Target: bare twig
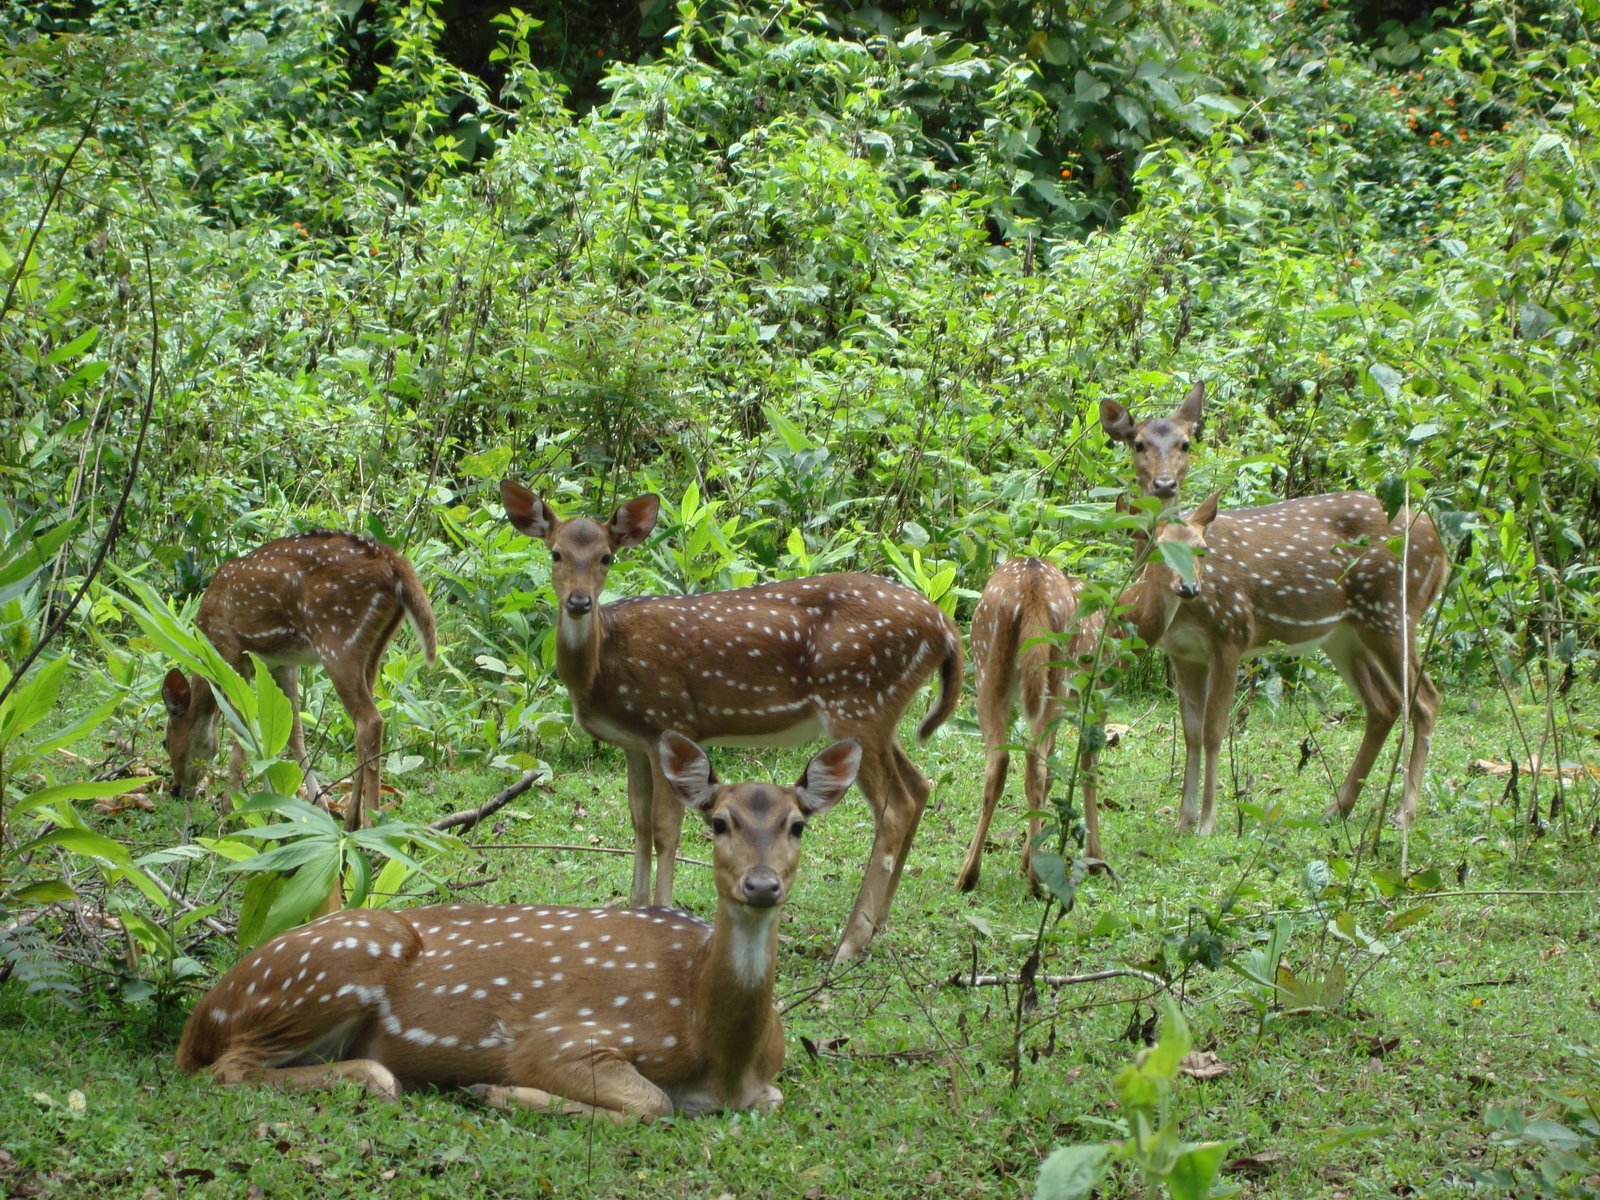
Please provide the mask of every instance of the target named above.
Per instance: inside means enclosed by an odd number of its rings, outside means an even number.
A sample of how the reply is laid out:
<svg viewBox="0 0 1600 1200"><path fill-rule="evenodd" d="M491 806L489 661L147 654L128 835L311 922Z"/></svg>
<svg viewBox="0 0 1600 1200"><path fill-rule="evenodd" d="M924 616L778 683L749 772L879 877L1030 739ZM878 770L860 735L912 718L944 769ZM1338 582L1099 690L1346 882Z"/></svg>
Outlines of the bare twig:
<svg viewBox="0 0 1600 1200"><path fill-rule="evenodd" d="M1032 982L1056 987L1082 985L1117 978L1135 978L1169 992L1171 986L1158 975L1131 968L1115 968L1076 975L1049 975L1037 974L1032 977ZM957 972L947 979L945 985L965 988L1021 986L1022 978L1016 975L973 975L963 972Z"/></svg>
<svg viewBox="0 0 1600 1200"><path fill-rule="evenodd" d="M432 822L429 827L441 831L456 829L470 829L528 790L547 772L539 767L527 771L515 782L478 807L458 812Z"/></svg>
<svg viewBox="0 0 1600 1200"><path fill-rule="evenodd" d="M144 873L170 901L190 912L194 911L199 907L180 894L154 871L146 869ZM233 938L235 931L228 928L210 916L200 918L212 932L225 939Z"/></svg>

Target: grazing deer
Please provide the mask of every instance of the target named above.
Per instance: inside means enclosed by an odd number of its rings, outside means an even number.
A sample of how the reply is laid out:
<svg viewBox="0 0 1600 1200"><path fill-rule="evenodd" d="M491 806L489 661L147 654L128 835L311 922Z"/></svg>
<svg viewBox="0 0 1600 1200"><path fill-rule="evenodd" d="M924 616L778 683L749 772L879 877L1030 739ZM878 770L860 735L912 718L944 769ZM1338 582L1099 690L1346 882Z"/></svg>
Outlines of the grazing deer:
<svg viewBox="0 0 1600 1200"><path fill-rule="evenodd" d="M1000 563L989 580L972 616L972 654L980 730L987 753L982 809L957 886L966 892L978 885L985 839L1008 773L1010 730L1019 704L1028 724L1023 785L1029 812L1049 811L1047 765L1064 705L1076 698L1066 682L1079 663L1093 656L1104 629L1105 614L1097 611L1080 620L1077 607L1084 582L1037 558L1025 557ZM1158 642L1183 603L1198 594L1198 583L1186 581L1156 553L1144 565L1137 581L1120 594L1117 608L1147 649ZM1207 529L1216 517L1219 494L1214 494L1185 519L1166 523L1156 536L1163 541L1180 541L1196 550L1205 549ZM1085 854L1101 860L1094 753L1081 754L1079 776L1085 824ZM1034 842L1042 827L1042 818L1034 816L1022 851L1022 870L1032 878L1030 862ZM1071 633L1064 648L1050 636ZM1196 559L1196 581L1202 568Z"/></svg>
<svg viewBox="0 0 1600 1200"><path fill-rule="evenodd" d="M1125 407L1113 400L1101 400L1100 405L1100 423L1108 438L1130 445L1133 452L1133 467L1140 492L1166 501L1176 499L1188 468L1188 456L1194 431L1200 419L1204 398L1204 384L1196 381L1185 399L1170 416L1135 422Z"/></svg>
<svg viewBox="0 0 1600 1200"><path fill-rule="evenodd" d="M861 743L860 787L874 810L875 838L861 887L835 957L842 962L863 950L887 915L931 787L896 739L896 726L916 692L937 668L942 693L917 730L923 740L951 716L959 700L962 675L961 641L955 623L923 595L879 576L858 573L824 575L706 594L628 598L596 606L615 551L641 543L655 525L660 500L648 494L621 505L609 519L561 518L531 492L508 479L501 488L508 519L517 529L549 546L558 617L556 666L579 724L593 736L624 748L635 845L631 903L649 899L652 844L657 858L654 901L669 904L683 807L665 778L657 749L660 734L669 728L711 745L799 745L820 731Z"/></svg>
<svg viewBox="0 0 1600 1200"><path fill-rule="evenodd" d="M381 657L404 615L413 623L429 663L437 652L432 608L411 564L399 553L366 536L330 531L314 531L276 540L221 565L205 591L195 622L229 664L248 678L252 671L250 652L261 657L292 707L291 749L302 768L309 772L298 698L298 667L321 662L355 726L357 771L345 819L348 829L361 827L364 806L378 805L383 722L373 700L373 685ZM169 717L166 735L174 796L192 788L217 749L218 704L210 681L174 668L165 677L162 694ZM236 743L232 755L232 775L242 776L243 748Z"/></svg>
<svg viewBox="0 0 1600 1200"><path fill-rule="evenodd" d="M1219 749L1232 707L1240 661L1278 643L1297 655L1321 647L1365 708L1365 727L1360 747L1326 815L1349 815L1388 733L1409 701L1413 737L1396 822L1406 825L1413 817L1440 699L1436 686L1422 667L1416 644L1417 625L1444 588L1450 568L1432 519L1402 509L1392 521L1373 495L1347 491L1226 512L1207 531L1208 556L1198 596L1178 609L1162 641L1174 669L1187 753L1179 828L1212 833ZM1405 570L1388 543L1405 538ZM1204 749L1203 800L1198 781Z"/></svg>
<svg viewBox="0 0 1600 1200"><path fill-rule="evenodd" d="M187 1073L206 1067L218 1081L322 1086L350 1079L385 1099L418 1085L469 1086L495 1103L648 1118L677 1112L776 1107L783 1097L772 1082L784 1059L782 1022L772 1003L780 911L795 878L806 820L838 803L856 776L863 750L854 741L839 741L813 757L791 789L757 783L720 785L703 750L681 734L664 733L654 756L678 799L701 813L712 833L718 906L714 925L669 908L571 908L552 905L456 905L340 912L279 936L238 962L197 1004L182 1033L176 1065Z"/></svg>

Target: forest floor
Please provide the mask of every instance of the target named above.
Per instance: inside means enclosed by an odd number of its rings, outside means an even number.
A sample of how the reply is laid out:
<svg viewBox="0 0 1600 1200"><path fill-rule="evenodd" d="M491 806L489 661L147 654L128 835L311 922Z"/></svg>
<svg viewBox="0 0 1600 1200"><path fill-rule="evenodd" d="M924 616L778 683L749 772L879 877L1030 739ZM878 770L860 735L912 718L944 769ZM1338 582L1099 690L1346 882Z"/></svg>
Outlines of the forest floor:
<svg viewBox="0 0 1600 1200"><path fill-rule="evenodd" d="M781 1110L625 1126L491 1109L464 1095L419 1093L385 1105L356 1092L296 1093L221 1088L174 1074L171 1055L182 1014L95 998L77 1007L0 988L0 1191L9 1196L384 1196L915 1197L1015 1196L1031 1192L1040 1162L1059 1143L1101 1140L1116 1109L1110 1084L1160 1010L1157 989L1130 978L1042 989L1021 1035L1020 1083L1011 1085L1016 990L960 985L976 973L1015 977L1038 931L1040 908L1017 871L1021 804L1017 764L978 890L963 896L953 886L978 805L984 757L974 729L960 721L910 753L936 783L889 922L861 963L830 973L826 962L854 896L872 826L858 793L813 823L795 892L785 911L778 983L788 1035ZM1117 706L1112 719L1131 727L1105 755L1103 837L1115 874L1087 878L1074 911L1049 931L1041 972L1060 976L1131 964L1170 970L1199 1048L1213 1052L1222 1073L1180 1080L1176 1099L1184 1138L1229 1140L1227 1183L1258 1198L1476 1195L1468 1172L1536 1163L1544 1152L1530 1142L1496 1144L1484 1120L1494 1108L1539 1116L1561 1088L1600 1089L1600 902L1588 829L1600 808L1592 780L1571 791L1567 818L1534 839L1506 804L1507 778L1472 765L1509 759L1515 740L1501 695L1448 689L1418 823L1403 846L1410 883L1388 897L1402 865L1402 837L1386 828L1376 851L1359 844L1384 790L1377 778L1346 827L1318 816L1360 734L1346 695L1254 705L1225 762L1217 837L1175 837L1172 827L1181 756L1168 695L1158 690ZM470 899L609 904L626 897L630 864L622 855L511 848L532 843L630 845L620 753L576 738L550 750L556 775L478 829L456 877ZM1184 939L1236 962L1287 912L1297 923L1283 961L1300 978L1326 978L1333 963L1347 967L1352 993L1326 1010L1293 1014L1235 969L1180 963ZM508 781L485 770L416 771L399 779L406 815L420 820L478 802ZM1349 887L1347 908L1385 950L1380 956L1325 935L1304 885L1307 865L1321 860ZM805 753L715 755L723 779L797 776ZM708 916L715 906L709 871L680 867L678 902ZM170 813L124 818L151 826L117 833L159 843ZM1101 1196L1143 1196L1138 1180L1116 1175ZM689 829L682 853L707 859L700 831ZM1420 904L1415 923L1386 932L1389 919ZM1308 733L1321 751L1298 770Z"/></svg>

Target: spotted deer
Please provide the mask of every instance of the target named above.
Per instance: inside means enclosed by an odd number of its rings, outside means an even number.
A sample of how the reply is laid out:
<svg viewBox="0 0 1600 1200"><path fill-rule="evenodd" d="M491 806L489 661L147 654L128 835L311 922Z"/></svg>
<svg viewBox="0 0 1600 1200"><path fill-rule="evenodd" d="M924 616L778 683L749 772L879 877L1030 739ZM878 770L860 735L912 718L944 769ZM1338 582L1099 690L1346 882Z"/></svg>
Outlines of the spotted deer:
<svg viewBox="0 0 1600 1200"><path fill-rule="evenodd" d="M921 594L881 577L861 573L824 575L707 594L627 598L597 606L615 551L640 544L654 526L660 502L652 494L619 506L609 519L561 518L535 494L508 479L501 486L507 517L519 531L548 545L558 613L556 667L581 728L624 749L635 849L631 902L642 905L651 894L651 849L656 855L655 903L670 904L683 807L663 773L657 749L660 733L672 728L709 745L799 745L819 733L861 743L860 787L874 811L875 836L862 884L835 956L841 962L862 952L888 913L931 787L897 741L896 726L915 694L937 669L942 686L938 699L917 729L923 740L948 719L960 699L962 646L955 622Z"/></svg>
<svg viewBox="0 0 1600 1200"><path fill-rule="evenodd" d="M1192 437L1200 419L1204 398L1204 384L1196 381L1185 399L1171 415L1135 422L1124 405L1109 399L1100 401L1100 424L1109 439L1127 444L1132 451L1132 461L1139 492L1167 501L1176 499L1187 470Z"/></svg>
<svg viewBox="0 0 1600 1200"><path fill-rule="evenodd" d="M263 659L291 704L292 715L291 750L310 780L298 698L298 668L321 663L355 726L357 770L346 815L347 828L360 828L365 807L376 807L380 796L383 721L373 700L373 685L382 655L403 617L412 622L429 663L436 654L435 622L430 603L410 562L396 551L368 537L344 532L316 531L271 541L243 556L223 563L205 590L195 622L228 663L247 677L252 673L251 652ZM174 796L193 788L217 749L218 704L210 681L174 668L167 674L161 693L169 716L165 742L171 765ZM235 782L242 776L243 748L235 743L230 768Z"/></svg>
<svg viewBox="0 0 1600 1200"><path fill-rule="evenodd" d="M982 808L958 882L961 891L971 891L979 881L984 842L1008 773L1010 731L1019 705L1029 727L1025 749L1024 786L1027 809L1035 813L1049 810L1047 764L1064 707L1076 698L1067 682L1079 663L1093 657L1104 630L1105 613L1099 610L1080 619L1077 611L1084 582L1037 558L1023 557L1001 563L990 578L972 615L971 638L979 726L987 754ZM1198 582L1186 580L1156 553L1147 559L1137 580L1118 596L1119 623L1137 635L1145 650L1158 643L1183 603L1198 594ZM1185 544L1195 551L1205 549L1207 529L1217 517L1217 493L1185 518L1163 524L1157 539ZM1085 854L1092 859L1104 859L1099 832L1094 753L1081 753L1079 775L1085 827ZM1022 852L1022 870L1032 878L1031 852L1044 822L1037 816L1029 818L1029 833ZM1196 558L1196 580L1204 569Z"/></svg>
<svg viewBox="0 0 1600 1200"><path fill-rule="evenodd" d="M1414 814L1439 703L1440 693L1422 666L1416 643L1417 624L1443 591L1450 567L1431 517L1402 508L1391 521L1375 496L1347 491L1224 512L1206 534L1209 552L1198 596L1178 609L1162 641L1173 666L1185 740L1185 771L1179 829L1213 832L1218 755L1234 698L1240 661L1276 644L1297 655L1321 648L1363 705L1365 721L1362 743L1326 815L1348 817L1391 727L1409 703L1412 739L1396 823L1408 824ZM1391 539L1404 539L1404 566L1390 547Z"/></svg>
<svg viewBox="0 0 1600 1200"><path fill-rule="evenodd" d="M851 740L836 742L812 758L793 787L719 783L704 752L686 737L668 731L654 755L677 799L700 813L712 833L717 908L714 924L663 906L619 909L520 904L439 906L340 912L274 938L237 963L197 1004L182 1033L176 1063L185 1073L206 1069L220 1082L324 1087L347 1079L386 1099L420 1085L468 1086L497 1104L647 1118L679 1112L776 1107L783 1097L772 1083L784 1059L783 1024L772 1004L780 912L793 887L806 822L839 802L858 772L863 749Z"/></svg>

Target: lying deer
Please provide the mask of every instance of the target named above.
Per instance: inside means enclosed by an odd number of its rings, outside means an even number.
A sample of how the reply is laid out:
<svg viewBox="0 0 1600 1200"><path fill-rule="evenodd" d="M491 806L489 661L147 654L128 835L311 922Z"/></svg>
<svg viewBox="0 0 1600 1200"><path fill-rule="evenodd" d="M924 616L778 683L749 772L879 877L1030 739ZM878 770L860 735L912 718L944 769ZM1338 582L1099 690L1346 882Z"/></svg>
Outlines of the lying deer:
<svg viewBox="0 0 1600 1200"><path fill-rule="evenodd" d="M653 528L660 503L655 495L643 495L617 508L609 520L560 518L534 494L508 479L501 488L508 519L517 529L549 546L558 617L556 670L568 691L576 721L593 736L624 748L635 845L631 902L640 905L649 899L652 844L657 858L654 902L670 904L683 807L667 783L657 751L660 734L670 728L708 744L799 745L822 730L834 738L855 738L861 745L860 787L874 810L875 836L863 882L836 954L840 962L861 952L886 917L931 787L900 746L895 728L915 694L936 669L942 693L917 730L923 739L950 717L959 701L962 675L961 641L955 623L923 594L869 574L830 574L707 594L628 598L596 606L616 551L640 544Z"/></svg>
<svg viewBox="0 0 1600 1200"><path fill-rule="evenodd" d="M1023 557L1001 563L990 578L973 613L971 631L978 718L987 756L982 809L957 885L970 892L979 882L984 842L1008 773L1010 732L1019 704L1028 725L1024 778L1026 805L1033 814L1049 810L1047 764L1065 705L1076 698L1067 681L1082 662L1093 657L1105 626L1105 612L1095 612L1080 620L1077 611L1084 582L1037 558ZM1183 604L1199 593L1200 559L1195 560L1195 581L1187 581L1154 553L1144 565L1137 580L1118 597L1119 622L1131 627L1146 650L1158 643ZM1162 525L1157 539L1204 550L1208 528L1216 518L1219 494L1213 494L1188 517ZM1087 857L1102 860L1093 753L1079 758ZM1033 815L1022 853L1022 868L1032 879L1031 853L1044 821ZM1064 647L1056 639L1070 633Z"/></svg>
<svg viewBox="0 0 1600 1200"><path fill-rule="evenodd" d="M780 911L792 888L807 820L837 803L856 776L863 752L854 741L839 741L813 757L791 789L757 783L720 785L702 749L671 731L662 736L655 755L675 796L701 814L711 830L718 905L714 925L667 907L612 909L530 905L459 905L340 912L275 938L241 960L200 1000L183 1030L176 1063L186 1073L206 1068L218 1081L323 1086L350 1079L383 1099L419 1085L469 1086L495 1103L649 1118L679 1112L775 1107L783 1097L772 1083L784 1057L782 1022L772 1003Z"/></svg>
<svg viewBox="0 0 1600 1200"><path fill-rule="evenodd" d="M412 622L430 663L437 652L432 607L411 564L397 552L367 536L319 530L272 541L243 556L221 564L203 596L195 622L227 662L247 678L252 673L251 652L261 657L290 702L292 714L291 750L310 779L298 698L298 667L321 662L356 729L357 772L345 819L348 829L361 827L364 806L378 805L383 722L373 699L373 685L383 652L404 616ZM162 694L169 717L166 736L174 796L194 787L203 768L216 754L218 706L210 681L172 669L165 678ZM243 748L235 743L230 768L236 782L242 776Z"/></svg>
<svg viewBox="0 0 1600 1200"><path fill-rule="evenodd" d="M1233 703L1240 661L1278 643L1296 655L1322 648L1364 707L1365 728L1358 752L1325 816L1349 816L1380 749L1408 698L1413 734L1401 801L1393 816L1403 826L1414 814L1441 696L1422 666L1416 644L1417 624L1442 592L1450 568L1432 519L1401 509L1392 521L1374 496L1360 492L1343 492L1230 511L1218 517L1206 534L1209 552L1198 597L1179 608L1162 641L1175 672L1186 750L1180 829L1213 832L1218 755ZM1405 568L1389 547L1394 538L1405 539ZM1198 784L1204 752L1204 794Z"/></svg>

